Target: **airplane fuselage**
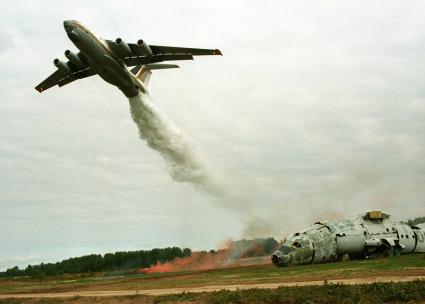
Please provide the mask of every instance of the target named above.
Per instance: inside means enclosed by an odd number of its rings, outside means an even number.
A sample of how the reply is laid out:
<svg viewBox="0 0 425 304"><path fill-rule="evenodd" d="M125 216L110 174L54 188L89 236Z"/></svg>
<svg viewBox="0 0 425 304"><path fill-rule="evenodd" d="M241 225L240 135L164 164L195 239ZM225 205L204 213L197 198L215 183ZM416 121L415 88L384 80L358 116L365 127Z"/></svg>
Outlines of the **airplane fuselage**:
<svg viewBox="0 0 425 304"><path fill-rule="evenodd" d="M112 52L104 42L85 27L79 23L74 21L64 21L64 27L69 38L73 43L81 52L87 60L89 65L106 81L111 84L118 87L127 97L133 97L139 94L140 91L145 93L146 89L142 83L129 71L123 61Z"/></svg>

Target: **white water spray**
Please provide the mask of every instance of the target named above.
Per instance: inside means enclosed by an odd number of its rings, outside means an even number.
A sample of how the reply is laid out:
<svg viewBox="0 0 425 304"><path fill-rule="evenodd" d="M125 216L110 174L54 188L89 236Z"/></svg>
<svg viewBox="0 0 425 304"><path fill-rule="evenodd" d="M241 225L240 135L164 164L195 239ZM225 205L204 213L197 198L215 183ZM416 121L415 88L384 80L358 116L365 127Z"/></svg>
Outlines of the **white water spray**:
<svg viewBox="0 0 425 304"><path fill-rule="evenodd" d="M206 162L202 155L198 152L188 136L164 117L155 106L148 95L140 94L129 99L132 118L138 127L140 139L145 140L150 147L158 152L167 162L170 175L173 180L181 182L189 182L197 186L210 193L218 194L220 189L212 174L206 167Z"/></svg>
<svg viewBox="0 0 425 304"><path fill-rule="evenodd" d="M195 147L191 140L184 132L167 120L161 112L156 107L148 95L140 94L129 99L131 113L132 117L138 128L140 138L147 142L148 146L159 153L166 160L169 173L173 180L181 182L188 182L196 186L210 194L214 197L214 202L222 207L229 209L240 214L246 226L243 236L257 236L261 232L263 237L270 229L270 223L257 214L255 206L258 202L257 195L254 194L257 190L255 185L242 185L232 179L231 180L218 172L208 167L204 158Z"/></svg>

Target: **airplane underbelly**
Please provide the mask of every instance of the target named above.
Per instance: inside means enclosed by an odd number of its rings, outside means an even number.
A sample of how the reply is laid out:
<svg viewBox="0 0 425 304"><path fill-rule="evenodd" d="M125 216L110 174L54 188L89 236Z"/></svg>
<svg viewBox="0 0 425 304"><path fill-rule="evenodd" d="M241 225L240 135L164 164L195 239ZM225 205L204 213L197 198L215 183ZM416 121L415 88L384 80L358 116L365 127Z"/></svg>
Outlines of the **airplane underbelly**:
<svg viewBox="0 0 425 304"><path fill-rule="evenodd" d="M116 60L103 46L98 40L88 38L84 46L84 50L82 49L89 60L91 66L99 75L102 78L109 83L117 87L128 97L132 97L139 94L139 87L133 80L129 71Z"/></svg>
<svg viewBox="0 0 425 304"><path fill-rule="evenodd" d="M120 87L127 86L132 82L130 77L123 67L120 66L114 59L107 55L102 56L102 61L95 62L93 65L96 71L100 76L108 82L114 85Z"/></svg>

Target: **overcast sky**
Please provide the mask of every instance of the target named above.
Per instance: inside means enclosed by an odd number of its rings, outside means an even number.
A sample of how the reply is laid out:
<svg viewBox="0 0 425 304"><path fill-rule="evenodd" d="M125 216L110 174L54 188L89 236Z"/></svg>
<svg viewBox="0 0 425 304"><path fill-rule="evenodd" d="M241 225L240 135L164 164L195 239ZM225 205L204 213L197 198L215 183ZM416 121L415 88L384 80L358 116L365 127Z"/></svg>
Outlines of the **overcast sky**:
<svg viewBox="0 0 425 304"><path fill-rule="evenodd" d="M396 220L425 215L425 23L423 1L232 1L18 1L2 6L0 32L0 167L0 271L14 265L54 261L72 256L175 245L201 249L215 248L223 239L272 235L279 238L320 219L352 216L377 208L391 214ZM229 187L249 198L246 203L221 202L187 183L177 183L169 177L165 161L138 138L137 129L130 117L128 101L122 93L96 76L39 94L34 87L56 69L51 62L67 49L77 50L65 35L62 23L66 19L78 19L100 37L134 42L140 38L151 44L214 48L220 48L225 56L213 56L180 63L181 69L154 72L149 87L152 98L164 115L188 134L212 167L230 181ZM246 214L258 214L258 223L250 217Z"/></svg>

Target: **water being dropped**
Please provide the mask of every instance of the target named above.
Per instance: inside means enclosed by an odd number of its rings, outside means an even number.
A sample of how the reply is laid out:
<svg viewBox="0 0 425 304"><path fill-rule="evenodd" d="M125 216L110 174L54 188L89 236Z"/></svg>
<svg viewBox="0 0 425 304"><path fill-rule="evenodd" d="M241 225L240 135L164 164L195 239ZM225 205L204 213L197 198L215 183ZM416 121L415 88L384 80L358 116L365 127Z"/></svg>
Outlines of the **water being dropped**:
<svg viewBox="0 0 425 304"><path fill-rule="evenodd" d="M131 114L139 132L139 137L147 143L149 147L158 152L167 162L169 174L173 180L181 182L188 182L193 184L208 192L215 193L219 193L219 187L214 179L211 172L209 172L206 166L206 161L196 148L189 137L181 130L166 119L162 113L157 109L148 95L140 94L129 99Z"/></svg>

